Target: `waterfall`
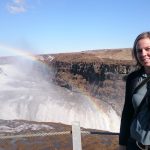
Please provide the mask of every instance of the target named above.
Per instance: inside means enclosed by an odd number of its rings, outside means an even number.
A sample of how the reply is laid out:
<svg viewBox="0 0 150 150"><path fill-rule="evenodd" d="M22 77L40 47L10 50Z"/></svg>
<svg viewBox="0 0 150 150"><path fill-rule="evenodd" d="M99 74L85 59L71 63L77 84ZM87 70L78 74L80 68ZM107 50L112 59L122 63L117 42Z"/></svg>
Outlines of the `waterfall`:
<svg viewBox="0 0 150 150"><path fill-rule="evenodd" d="M32 61L18 60L12 64L8 63L4 64L0 64L0 119L7 120L12 120L14 119L36 121L51 122L68 124L72 124L73 121L80 121L80 125L85 128L88 128L104 130L115 132L119 131L120 122L120 118L110 105L107 105L102 102L101 101L100 106L93 102L92 98L86 95L79 91L71 91L65 88L59 86L52 83L51 79L53 75L52 70L48 66L37 61Z"/></svg>

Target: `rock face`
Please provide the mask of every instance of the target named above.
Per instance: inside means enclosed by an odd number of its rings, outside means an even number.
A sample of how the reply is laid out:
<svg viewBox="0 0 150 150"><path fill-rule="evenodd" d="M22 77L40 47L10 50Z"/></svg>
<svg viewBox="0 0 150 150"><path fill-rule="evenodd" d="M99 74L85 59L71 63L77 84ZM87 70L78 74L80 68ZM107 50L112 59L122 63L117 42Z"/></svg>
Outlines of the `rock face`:
<svg viewBox="0 0 150 150"><path fill-rule="evenodd" d="M87 93L91 96L96 98L109 104L116 110L119 115L121 115L121 113L124 101L125 85L125 81L126 77L131 71L135 69L135 64L133 60L127 58L127 60L119 60L111 58L112 59L104 58L99 58L96 53L84 53L84 57L82 53L76 53L74 54L62 54L56 55L54 60L51 65L55 71L55 75L54 82L58 84L71 90L78 88L83 92Z"/></svg>

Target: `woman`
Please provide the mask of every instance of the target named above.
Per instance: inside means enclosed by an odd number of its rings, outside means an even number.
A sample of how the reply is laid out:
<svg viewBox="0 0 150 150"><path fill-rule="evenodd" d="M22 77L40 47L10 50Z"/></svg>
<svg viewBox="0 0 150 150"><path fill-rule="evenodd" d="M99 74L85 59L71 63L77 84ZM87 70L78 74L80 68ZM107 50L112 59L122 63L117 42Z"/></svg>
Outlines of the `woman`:
<svg viewBox="0 0 150 150"><path fill-rule="evenodd" d="M135 143L137 142L130 136L130 128L134 113L135 113L135 110L139 105L147 90L147 88L145 88L142 96L138 93L136 93L138 98L134 98L133 94L132 94L135 87L141 83L141 81L149 75L150 75L150 32L144 32L137 36L137 37L135 40L132 52L133 56L135 59L139 68L139 69L129 74L126 81L126 85L125 102L122 114L120 130L119 141L119 150L140 150L139 145ZM141 145L142 148L146 147L143 145Z"/></svg>

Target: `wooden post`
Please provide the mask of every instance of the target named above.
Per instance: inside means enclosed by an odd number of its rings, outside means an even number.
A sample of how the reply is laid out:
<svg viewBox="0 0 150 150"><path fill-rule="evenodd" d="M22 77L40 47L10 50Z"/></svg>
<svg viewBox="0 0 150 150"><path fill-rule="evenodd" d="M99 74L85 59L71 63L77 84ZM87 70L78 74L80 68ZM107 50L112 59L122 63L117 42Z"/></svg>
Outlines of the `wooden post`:
<svg viewBox="0 0 150 150"><path fill-rule="evenodd" d="M82 150L81 139L80 123L78 122L73 122L72 125L72 136L73 146L73 150Z"/></svg>

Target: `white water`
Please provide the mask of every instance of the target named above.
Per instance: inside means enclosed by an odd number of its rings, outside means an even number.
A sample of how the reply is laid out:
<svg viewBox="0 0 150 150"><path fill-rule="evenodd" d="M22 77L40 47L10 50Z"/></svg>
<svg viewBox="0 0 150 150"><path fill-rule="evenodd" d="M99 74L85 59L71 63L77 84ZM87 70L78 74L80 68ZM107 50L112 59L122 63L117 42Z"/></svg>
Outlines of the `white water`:
<svg viewBox="0 0 150 150"><path fill-rule="evenodd" d="M18 63L12 64L6 64L0 65L0 119L7 120L20 119L36 121L52 122L70 124L74 121L80 121L80 126L87 128L106 130L114 132L119 132L120 118L113 109L109 105L107 108L101 109L94 105L90 97L86 96L79 92L72 92L67 89L54 85L50 80L50 76L52 76L52 71L48 67L43 64L41 64L29 61L28 63L24 61ZM100 108L103 108L103 103L102 103Z"/></svg>

